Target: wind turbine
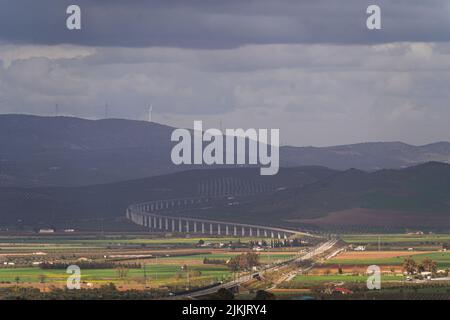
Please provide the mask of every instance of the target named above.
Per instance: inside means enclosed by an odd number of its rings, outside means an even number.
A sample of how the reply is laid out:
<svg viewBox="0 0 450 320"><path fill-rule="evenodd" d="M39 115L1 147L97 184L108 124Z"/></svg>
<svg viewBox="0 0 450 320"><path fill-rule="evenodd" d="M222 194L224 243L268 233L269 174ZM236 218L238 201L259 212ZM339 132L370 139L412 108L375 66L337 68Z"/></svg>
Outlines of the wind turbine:
<svg viewBox="0 0 450 320"><path fill-rule="evenodd" d="M148 122L152 122L152 113L153 109L152 105L150 105L148 111Z"/></svg>

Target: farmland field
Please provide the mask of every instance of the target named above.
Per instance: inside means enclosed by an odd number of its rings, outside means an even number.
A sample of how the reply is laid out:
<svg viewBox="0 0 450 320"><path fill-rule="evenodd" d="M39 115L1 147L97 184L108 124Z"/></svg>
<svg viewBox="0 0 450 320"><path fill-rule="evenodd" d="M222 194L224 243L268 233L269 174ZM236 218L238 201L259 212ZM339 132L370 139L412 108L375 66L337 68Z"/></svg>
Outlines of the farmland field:
<svg viewBox="0 0 450 320"><path fill-rule="evenodd" d="M366 275L343 275L298 275L293 279L291 281L299 283L306 283L329 282L348 282L357 283L359 282L364 283L368 280ZM405 279L401 276L389 275L382 275L382 281L399 281Z"/></svg>
<svg viewBox="0 0 450 320"><path fill-rule="evenodd" d="M101 238L86 236L60 237L62 236L0 237L0 286L17 285L26 286L49 287L53 286L64 287L68 276L65 268L51 269L38 267L42 263L61 263L78 265L80 263L112 263L113 267L89 269L89 264L81 269L82 286L98 287L103 284L113 283L123 289L133 289L206 285L231 279L232 274L225 262L240 254L254 252L246 245L251 241L259 241L263 239L251 238L198 237L186 238L157 238L145 235L108 235ZM260 263L277 263L294 258L297 252L291 248L272 249L254 253L259 256ZM121 275L118 269L123 265L126 270L125 275ZM205 263L205 259L212 261Z"/></svg>
<svg viewBox="0 0 450 320"><path fill-rule="evenodd" d="M248 253L257 254L260 265L270 265L290 261L300 254L309 250L308 246L294 247L270 247L270 239L217 237L166 237L156 238L156 235L144 234L109 234L98 237L83 234L66 236L54 235L44 235L0 237L0 288L33 287L45 292L54 288L65 288L68 277L65 266L72 264L81 266L81 287L85 289L96 288L112 283L122 292L133 290L159 292L158 295L167 296L169 292L179 292L230 280L249 271L240 271L233 273L227 264L234 257ZM439 269L450 268L450 253L436 250L450 237L443 235L412 236L408 235L347 235L343 237L353 245L372 245L376 247L380 238L384 239L382 251L369 250L365 251L355 251L342 242L346 249L328 260L324 257L317 260L313 267L305 272L301 271L304 266L286 265L286 271L281 272L277 266L272 274L263 274L261 279L253 279L243 286L237 298L252 298L256 289L270 289L280 298L289 298L315 295L327 288L338 286L355 288L354 286L365 287L367 279L367 265L379 265L382 270L381 280L385 284L404 284L406 277L402 275L402 267L403 259L410 256L419 263L427 257L436 262ZM406 239L418 245L425 243L434 249L395 250L393 246L399 243L404 247L412 246ZM253 243L266 240L266 245L262 248ZM282 272L288 272L291 276L287 277ZM54 263L64 266L52 267ZM43 263L51 267L39 266Z"/></svg>
<svg viewBox="0 0 450 320"><path fill-rule="evenodd" d="M369 250L379 250L384 251L388 250L397 251L411 250L411 249L419 251L435 251L441 249L444 245L448 247L450 244L450 234L436 234L430 233L428 234L407 233L403 234L345 234L340 237L347 243L354 246L363 245Z"/></svg>
<svg viewBox="0 0 450 320"><path fill-rule="evenodd" d="M147 279L147 284L152 285L159 285L168 284L171 282L180 282L176 276L180 271L180 267L175 265L156 264L146 266L145 272L143 268L137 269L129 269L128 273L126 278L120 278L116 269L85 269L81 270L81 280L87 282L99 284L112 282L122 284L134 282L140 283L144 283L144 275ZM29 267L27 268L0 268L0 282L21 283L35 283L46 282L53 285L58 284L65 284L68 276L65 270L43 270L38 267ZM231 274L225 266L219 266L209 265L204 267L194 266L189 271L198 271L202 273L196 279L216 281L223 279ZM45 280L42 280L43 275Z"/></svg>
<svg viewBox="0 0 450 320"><path fill-rule="evenodd" d="M425 253L421 252L393 252L389 251L385 252L372 252L369 251L365 252L347 252L325 262L325 264L334 265L374 265L372 264L380 265L401 265L406 257L410 257L420 264L425 258L429 258L437 262L437 266L440 268L450 268L450 252L429 252Z"/></svg>

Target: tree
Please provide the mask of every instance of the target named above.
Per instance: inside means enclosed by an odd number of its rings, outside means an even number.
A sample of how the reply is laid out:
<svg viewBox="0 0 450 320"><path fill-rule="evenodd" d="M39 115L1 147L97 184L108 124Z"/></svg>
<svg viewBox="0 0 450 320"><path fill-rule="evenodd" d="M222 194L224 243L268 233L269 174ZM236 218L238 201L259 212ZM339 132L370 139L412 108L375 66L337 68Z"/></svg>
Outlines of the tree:
<svg viewBox="0 0 450 320"><path fill-rule="evenodd" d="M255 300L275 300L275 295L273 293L263 290L258 290L254 299Z"/></svg>
<svg viewBox="0 0 450 320"><path fill-rule="evenodd" d="M427 257L422 262L422 266L424 271L435 273L436 273L437 269L437 263L431 259Z"/></svg>
<svg viewBox="0 0 450 320"><path fill-rule="evenodd" d="M418 271L418 267L416 262L410 257L406 258L405 258L403 262L403 269L409 274L413 274L417 272Z"/></svg>
<svg viewBox="0 0 450 320"><path fill-rule="evenodd" d="M44 274L40 274L39 277L39 282L43 284L44 283L46 282L47 276Z"/></svg>
<svg viewBox="0 0 450 320"><path fill-rule="evenodd" d="M120 279L122 280L126 278L128 274L129 270L124 266L120 266L116 268L116 271L119 278Z"/></svg>
<svg viewBox="0 0 450 320"><path fill-rule="evenodd" d="M232 271L234 272L240 270L248 270L255 266L259 265L259 255L258 255L254 253L247 253L239 255L238 255L230 259L228 263L228 268Z"/></svg>
<svg viewBox="0 0 450 320"><path fill-rule="evenodd" d="M234 299L234 295L230 290L223 288L222 288L217 291L217 293L212 297L218 300L232 300Z"/></svg>
<svg viewBox="0 0 450 320"><path fill-rule="evenodd" d="M240 268L239 263L237 259L232 258L232 260L231 258L227 265L230 271L235 272L239 271Z"/></svg>

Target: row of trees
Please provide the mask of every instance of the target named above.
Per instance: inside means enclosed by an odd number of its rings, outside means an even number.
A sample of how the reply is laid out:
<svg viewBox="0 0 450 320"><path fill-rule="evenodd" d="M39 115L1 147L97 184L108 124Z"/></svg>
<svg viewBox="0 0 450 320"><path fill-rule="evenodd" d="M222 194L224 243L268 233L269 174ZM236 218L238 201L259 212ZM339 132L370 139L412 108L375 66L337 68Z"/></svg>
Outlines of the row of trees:
<svg viewBox="0 0 450 320"><path fill-rule="evenodd" d="M227 263L226 260L222 259L214 259L206 258L206 256L203 260L203 264L208 264L221 265L225 265Z"/></svg>
<svg viewBox="0 0 450 320"><path fill-rule="evenodd" d="M422 263L418 264L415 260L410 257L404 259L403 264L403 269L409 274L416 274L422 272L430 272L434 274L436 273L437 269L437 263L428 257L423 260Z"/></svg>
<svg viewBox="0 0 450 320"><path fill-rule="evenodd" d="M238 255L230 259L227 265L230 270L234 272L239 271L245 270L249 270L253 267L259 265L259 257L260 256L255 253L246 253Z"/></svg>
<svg viewBox="0 0 450 320"><path fill-rule="evenodd" d="M264 240L258 241L250 241L249 244L252 248L253 247L260 245L264 247L270 247L274 248L285 247L297 247L302 246L304 245L301 240L302 239L296 238L292 239L271 239L268 241Z"/></svg>
<svg viewBox="0 0 450 320"><path fill-rule="evenodd" d="M32 299L43 300L104 300L129 300L152 299L164 296L166 293L156 290L133 290L121 291L116 288L114 284L108 284L99 288L87 289L73 290L53 288L47 292L41 292L38 288L22 287L16 287L0 288L0 299L11 300L28 300Z"/></svg>

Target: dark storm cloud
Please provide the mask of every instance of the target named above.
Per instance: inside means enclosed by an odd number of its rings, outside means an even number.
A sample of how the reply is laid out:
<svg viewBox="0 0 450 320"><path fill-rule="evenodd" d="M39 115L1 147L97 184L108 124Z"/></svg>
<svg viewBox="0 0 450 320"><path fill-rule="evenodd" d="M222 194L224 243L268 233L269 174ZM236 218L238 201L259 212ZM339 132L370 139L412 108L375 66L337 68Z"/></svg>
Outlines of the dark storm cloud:
<svg viewBox="0 0 450 320"><path fill-rule="evenodd" d="M104 117L105 103L109 108L109 117L147 119L148 105L153 104L153 120L181 127L191 127L194 120L204 120L205 127L252 128L280 128L282 142L299 145L328 145L367 141L391 140L420 144L449 139L450 59L450 1L446 0L370 0L310 0L306 1L258 0L158 1L0 0L0 113L25 113L53 115L57 103L60 114L92 118ZM79 4L82 9L82 32L65 29L66 9L69 4ZM382 31L368 31L366 27L366 9L369 4L379 4L382 9Z"/></svg>
<svg viewBox="0 0 450 320"><path fill-rule="evenodd" d="M364 44L403 41L450 41L450 2L446 0L399 0L395 1L377 0L295 0L228 0L178 1L162 0L158 1L116 0L103 1L71 0L0 0L0 42L11 43L46 44L59 44L66 43L93 46L113 46L134 47L165 46L199 48L230 48L248 44L297 43L360 43ZM371 32L365 27L366 9L369 4L379 4L382 9L382 31ZM82 31L68 31L65 27L66 9L69 4L78 4L82 10Z"/></svg>

